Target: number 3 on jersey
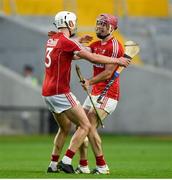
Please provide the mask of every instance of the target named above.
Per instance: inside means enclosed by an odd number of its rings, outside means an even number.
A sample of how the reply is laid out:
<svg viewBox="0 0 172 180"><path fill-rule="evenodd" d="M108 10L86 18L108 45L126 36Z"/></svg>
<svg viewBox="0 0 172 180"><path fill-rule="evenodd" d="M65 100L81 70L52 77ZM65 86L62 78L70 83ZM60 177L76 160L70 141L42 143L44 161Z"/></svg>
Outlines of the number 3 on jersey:
<svg viewBox="0 0 172 180"><path fill-rule="evenodd" d="M49 68L51 64L51 60L50 53L52 52L53 48L47 48L46 51L46 56L45 65L48 69Z"/></svg>

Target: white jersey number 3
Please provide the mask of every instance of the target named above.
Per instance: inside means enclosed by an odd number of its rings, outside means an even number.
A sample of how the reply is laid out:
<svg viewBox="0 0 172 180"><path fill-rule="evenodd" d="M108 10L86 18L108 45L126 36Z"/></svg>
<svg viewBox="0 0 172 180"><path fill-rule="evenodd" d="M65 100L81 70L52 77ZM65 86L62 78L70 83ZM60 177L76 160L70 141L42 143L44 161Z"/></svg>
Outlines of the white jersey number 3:
<svg viewBox="0 0 172 180"><path fill-rule="evenodd" d="M51 59L50 54L52 52L53 48L47 48L46 51L46 58L45 65L47 68L50 67L51 63ZM48 60L48 61L47 62L47 60Z"/></svg>

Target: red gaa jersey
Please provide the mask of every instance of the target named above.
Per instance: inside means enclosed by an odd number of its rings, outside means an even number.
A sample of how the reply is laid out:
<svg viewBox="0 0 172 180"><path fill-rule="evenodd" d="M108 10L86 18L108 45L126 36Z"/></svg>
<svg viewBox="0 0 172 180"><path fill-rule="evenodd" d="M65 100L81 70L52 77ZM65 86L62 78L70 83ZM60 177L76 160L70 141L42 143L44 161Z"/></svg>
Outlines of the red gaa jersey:
<svg viewBox="0 0 172 180"><path fill-rule="evenodd" d="M49 38L46 45L45 69L45 75L42 88L42 95L45 96L50 96L60 94L69 93L70 91L70 82L71 64L73 56L75 51L79 51L81 50L81 46L75 41L67 37L62 33L60 32L61 33L57 33Z"/></svg>
<svg viewBox="0 0 172 180"><path fill-rule="evenodd" d="M90 45L91 51L97 54L99 54L111 57L120 57L124 55L124 50L122 46L119 41L114 38L112 38L106 42L98 41L95 42ZM119 76L114 82L108 91L106 95L108 97L117 100L119 100L120 92ZM105 81L101 82L100 82L94 85L93 84L92 91L92 95L100 95L102 91L103 91L105 87L108 83L111 78ZM100 73L105 70L105 65L101 64L94 64L93 66L94 72L94 76L98 75Z"/></svg>

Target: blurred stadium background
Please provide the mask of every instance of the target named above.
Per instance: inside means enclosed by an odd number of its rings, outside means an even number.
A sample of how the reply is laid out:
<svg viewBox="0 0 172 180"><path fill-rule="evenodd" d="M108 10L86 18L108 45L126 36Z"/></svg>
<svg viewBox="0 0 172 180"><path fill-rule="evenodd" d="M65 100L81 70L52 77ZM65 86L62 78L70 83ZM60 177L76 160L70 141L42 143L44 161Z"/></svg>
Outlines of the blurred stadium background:
<svg viewBox="0 0 172 180"><path fill-rule="evenodd" d="M47 39L47 32L54 29L53 24L54 16L58 11L65 10L74 11L78 16L78 34L81 35L86 33L95 36L94 29L96 16L102 13L109 13L119 16L119 30L113 34L123 42L127 40L134 40L140 44L141 51L138 57L136 57L132 65L121 74L121 99L115 112L105 121L105 129L99 129L103 133L126 134L172 134L172 37L172 0L158 0L154 1L148 0L93 0L85 0L87 1L79 0L0 0L0 134L45 134L54 132L55 126L50 115L47 110L41 96L41 84L43 76L44 66L44 45ZM73 68L71 87L79 99L83 102L86 95L81 88ZM36 85L28 82L23 75L23 68L26 64L34 67L34 75L40 84ZM85 77L89 77L91 72L91 65L86 62L80 62L81 69Z"/></svg>

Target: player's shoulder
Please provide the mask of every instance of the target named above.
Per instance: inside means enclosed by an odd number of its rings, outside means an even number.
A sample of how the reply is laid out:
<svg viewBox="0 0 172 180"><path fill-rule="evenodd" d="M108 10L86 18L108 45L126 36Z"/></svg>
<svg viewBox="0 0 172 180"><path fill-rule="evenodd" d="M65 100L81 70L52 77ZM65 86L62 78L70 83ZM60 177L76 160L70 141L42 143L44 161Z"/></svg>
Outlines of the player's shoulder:
<svg viewBox="0 0 172 180"><path fill-rule="evenodd" d="M71 42L72 41L71 38L67 37L64 33L60 32L58 32L51 37L52 38L56 39L56 38L61 40L62 41L67 41Z"/></svg>
<svg viewBox="0 0 172 180"><path fill-rule="evenodd" d="M116 38L115 37L111 38L108 42L108 43L106 47L107 51L109 51L109 54L113 55L114 57L118 57L122 56L124 49L122 43Z"/></svg>
<svg viewBox="0 0 172 180"><path fill-rule="evenodd" d="M115 37L114 37L112 38L111 39L111 43L116 43L114 44L122 45L122 42L118 41L120 40Z"/></svg>
<svg viewBox="0 0 172 180"><path fill-rule="evenodd" d="M100 45L101 44L101 40L98 40L93 42L89 45L93 47L94 46Z"/></svg>
<svg viewBox="0 0 172 180"><path fill-rule="evenodd" d="M68 44L72 45L76 45L80 47L82 47L82 46L78 41L77 39L68 37L64 35L64 39Z"/></svg>
<svg viewBox="0 0 172 180"><path fill-rule="evenodd" d="M119 49L123 49L123 47L124 47L122 42L117 39L118 38L113 37L111 40L111 42L113 45L118 47Z"/></svg>
<svg viewBox="0 0 172 180"><path fill-rule="evenodd" d="M59 32L56 33L51 36L50 37L49 39L54 41L55 40L59 40L57 41L62 42L66 40L66 39L63 33Z"/></svg>
<svg viewBox="0 0 172 180"><path fill-rule="evenodd" d="M52 35L51 35L47 41L47 45L50 46L55 46L58 45L56 44L61 45L66 43L66 39L63 33L59 32L56 33Z"/></svg>
<svg viewBox="0 0 172 180"><path fill-rule="evenodd" d="M49 37L53 39L54 39L58 38L63 37L63 33L59 32L58 32L54 33L54 34Z"/></svg>
<svg viewBox="0 0 172 180"><path fill-rule="evenodd" d="M54 38L60 39L59 40L60 43L59 43L63 49L65 49L68 48L66 49L72 48L77 46L78 47L81 49L82 47L78 41L69 37L64 34L60 32L61 33L57 33Z"/></svg>

